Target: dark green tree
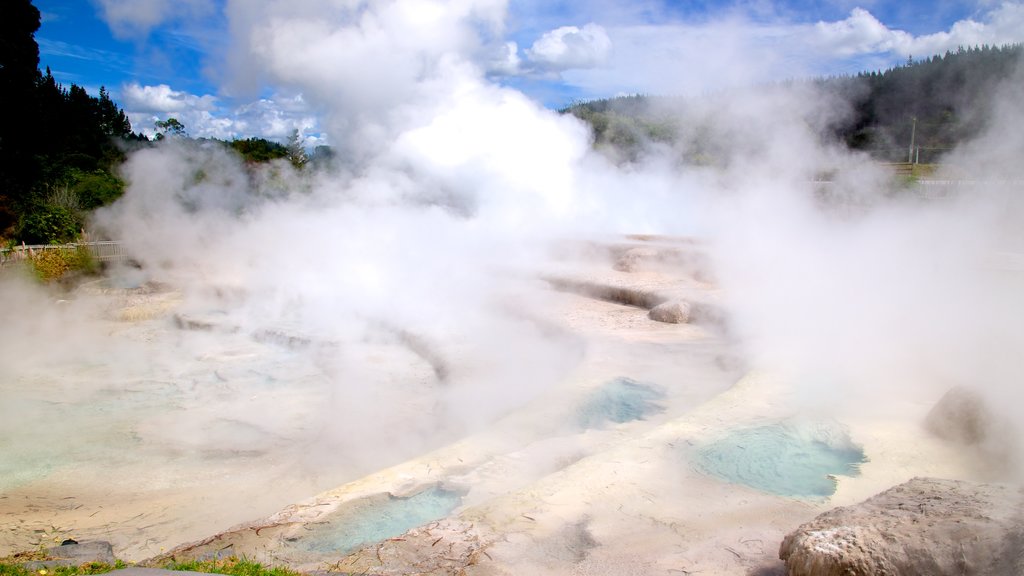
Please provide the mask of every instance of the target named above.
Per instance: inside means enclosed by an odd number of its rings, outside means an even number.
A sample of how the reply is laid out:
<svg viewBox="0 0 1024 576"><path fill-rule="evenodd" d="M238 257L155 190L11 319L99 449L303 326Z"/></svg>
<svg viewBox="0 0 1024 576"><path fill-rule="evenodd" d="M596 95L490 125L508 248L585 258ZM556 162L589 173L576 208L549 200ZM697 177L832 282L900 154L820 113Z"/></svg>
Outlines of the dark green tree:
<svg viewBox="0 0 1024 576"><path fill-rule="evenodd" d="M235 140L230 143L230 147L240 154L245 161L249 163L260 163L289 156L289 150L281 144L261 138L256 138L252 138Z"/></svg>
<svg viewBox="0 0 1024 576"><path fill-rule="evenodd" d="M0 11L0 200L0 236L8 236L22 205L26 202L33 183L38 175L38 165L34 157L35 121L38 116L34 100L39 58L38 46L33 36L40 26L40 12L27 0L5 0Z"/></svg>

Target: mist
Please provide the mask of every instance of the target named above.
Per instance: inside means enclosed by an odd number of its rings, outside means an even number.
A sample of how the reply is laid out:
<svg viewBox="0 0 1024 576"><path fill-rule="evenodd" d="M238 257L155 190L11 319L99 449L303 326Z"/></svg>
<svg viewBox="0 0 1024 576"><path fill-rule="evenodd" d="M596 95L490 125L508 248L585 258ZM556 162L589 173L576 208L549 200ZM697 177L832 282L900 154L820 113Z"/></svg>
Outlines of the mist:
<svg viewBox="0 0 1024 576"><path fill-rule="evenodd" d="M822 129L848 114L848 104L809 85L730 91L722 97L696 98L680 113L681 142L697 124L720 155L712 166L679 162L679 152L652 143L647 155L627 163L594 151L588 126L494 82L482 65L503 25L506 5L498 0L350 2L319 0L231 1L226 5L231 29L225 90L245 92L270 82L300 92L323 116L338 161L300 172L283 162L253 169L221 147L171 139L132 154L123 168L127 194L97 214L90 232L121 241L138 267L110 270L113 286L168 288L165 301L135 307L126 294L115 311L96 294L41 294L20 282L4 282L3 377L31 401L3 403L3 432L32 429L32 442L47 445L78 434L73 425L32 426L70 413L76 390L130 391L137 420L108 426L122 444L129 434L160 443L149 456L241 454L261 466L275 463L273 475L299 471L311 479L260 508L260 512L458 440L541 398L567 377L592 341L551 326L558 304L543 276L564 266L558 248L580 241L604 242L632 233L695 237L705 241L728 336L751 369L781 375L799 392L797 410L808 414L891 413L907 401L931 405L954 385L981 390L1004 419L1022 402L1024 301L1021 297L1024 207L1019 197L1024 127L1020 75L994 95L992 120L980 138L949 154L946 163L971 175L963 186L892 195L886 173L871 160L822 139ZM173 409L167 414L142 383L172 390ZM123 321L168 313L174 318L156 327L136 327ZM117 450L96 444L97 457L111 457ZM94 414L85 419L90 430L105 429ZM234 501L239 522L253 511Z"/></svg>

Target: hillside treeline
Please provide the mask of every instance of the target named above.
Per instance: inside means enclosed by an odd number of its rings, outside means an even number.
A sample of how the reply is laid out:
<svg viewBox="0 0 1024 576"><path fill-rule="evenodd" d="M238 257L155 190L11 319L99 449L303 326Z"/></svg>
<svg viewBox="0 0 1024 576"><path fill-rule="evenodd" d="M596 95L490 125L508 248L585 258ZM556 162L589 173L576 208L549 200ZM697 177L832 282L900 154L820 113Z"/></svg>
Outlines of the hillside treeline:
<svg viewBox="0 0 1024 576"><path fill-rule="evenodd" d="M839 92L853 105L854 112L850 120L836 127L835 137L846 143L852 149L868 151L885 160L907 160L911 141L915 145L914 159L923 162L935 161L958 144L977 136L989 118L993 96L999 83L1012 77L1024 54L1024 44L999 47L983 46L958 50L916 61L881 72L862 73L855 76L827 79L821 83Z"/></svg>
<svg viewBox="0 0 1024 576"><path fill-rule="evenodd" d="M1013 76L1024 55L1024 44L997 47L985 46L960 49L920 60L909 59L907 63L887 70L804 81L843 102L848 110L825 128L822 138L843 143L852 150L865 151L881 161L918 161L924 163L937 161L942 154L978 134L988 119L992 97L999 83ZM679 151L685 163L714 163L716 154L714 138L703 138L701 132L713 132L715 126L702 126L688 115L693 109L706 107L709 97L694 98L637 95L578 103L561 110L585 120L593 129L596 147L607 152L619 161L634 161L656 144L669 145ZM755 99L769 91L792 87L800 82L786 82L747 91ZM809 115L816 113L808 102L805 106Z"/></svg>

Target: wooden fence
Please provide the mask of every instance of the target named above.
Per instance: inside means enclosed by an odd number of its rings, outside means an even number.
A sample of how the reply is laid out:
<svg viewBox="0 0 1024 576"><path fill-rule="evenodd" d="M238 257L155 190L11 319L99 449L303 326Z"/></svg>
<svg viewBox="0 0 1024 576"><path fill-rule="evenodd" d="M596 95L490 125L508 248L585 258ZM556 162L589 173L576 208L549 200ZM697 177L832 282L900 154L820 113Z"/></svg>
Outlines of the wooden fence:
<svg viewBox="0 0 1024 576"><path fill-rule="evenodd" d="M52 250L76 250L83 247L89 250L95 260L101 263L118 263L127 261L128 257L120 241L99 241L95 242L88 242L58 245L24 245L0 249L0 267L25 260L36 253Z"/></svg>

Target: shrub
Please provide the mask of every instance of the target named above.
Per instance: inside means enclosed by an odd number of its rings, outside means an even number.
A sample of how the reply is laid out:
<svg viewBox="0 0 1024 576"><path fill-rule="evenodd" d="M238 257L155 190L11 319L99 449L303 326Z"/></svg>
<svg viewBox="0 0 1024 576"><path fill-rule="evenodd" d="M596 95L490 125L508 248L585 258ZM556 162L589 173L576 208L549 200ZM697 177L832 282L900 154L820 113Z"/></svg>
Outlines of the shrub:
<svg viewBox="0 0 1024 576"><path fill-rule="evenodd" d="M82 208L90 210L109 204L118 199L124 193L124 183L112 174L100 170L84 175L74 184L73 189Z"/></svg>
<svg viewBox="0 0 1024 576"><path fill-rule="evenodd" d="M77 237L80 227L78 218L72 210L66 207L50 203L44 203L38 205L21 219L18 237L25 242L31 244L61 244L71 242Z"/></svg>
<svg viewBox="0 0 1024 576"><path fill-rule="evenodd" d="M87 247L78 247L66 247L36 251L30 258L33 270L38 278L44 282L48 282L59 279L70 273L78 272L87 274L96 273L98 265Z"/></svg>

